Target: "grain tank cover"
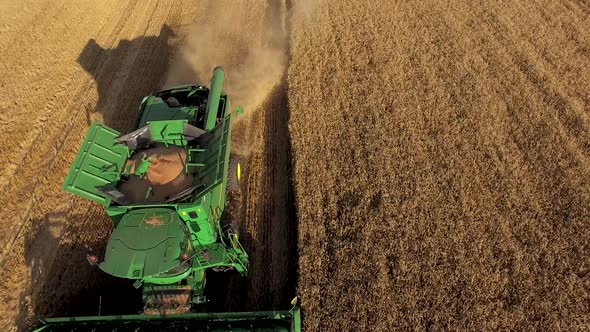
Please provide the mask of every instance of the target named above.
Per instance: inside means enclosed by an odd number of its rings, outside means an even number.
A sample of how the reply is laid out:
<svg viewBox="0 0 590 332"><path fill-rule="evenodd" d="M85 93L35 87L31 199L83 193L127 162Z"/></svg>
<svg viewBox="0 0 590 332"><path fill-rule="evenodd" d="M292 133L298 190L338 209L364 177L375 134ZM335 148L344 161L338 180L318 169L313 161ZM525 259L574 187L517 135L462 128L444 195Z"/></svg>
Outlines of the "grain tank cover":
<svg viewBox="0 0 590 332"><path fill-rule="evenodd" d="M99 123L93 123L88 131L76 158L64 182L63 189L72 193L96 202L106 206L110 205L112 198L106 194L106 188L115 183L119 180L122 169L126 160L129 156L130 152L127 146L115 143L115 138L121 135L119 132Z"/></svg>

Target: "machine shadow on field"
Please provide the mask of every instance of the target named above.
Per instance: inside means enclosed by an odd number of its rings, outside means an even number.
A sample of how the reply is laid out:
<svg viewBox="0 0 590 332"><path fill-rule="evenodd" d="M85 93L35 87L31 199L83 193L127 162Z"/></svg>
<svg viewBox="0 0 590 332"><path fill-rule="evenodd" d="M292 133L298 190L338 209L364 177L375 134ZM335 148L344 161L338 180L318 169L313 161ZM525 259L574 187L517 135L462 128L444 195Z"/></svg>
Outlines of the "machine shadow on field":
<svg viewBox="0 0 590 332"><path fill-rule="evenodd" d="M73 215L67 212L50 212L40 219L31 221L33 228L25 236L25 262L30 267L32 283L37 286L29 290L23 290L20 295L20 310L17 325L19 331L29 331L39 317L80 316L118 314L134 314L141 308L141 297L133 295L136 291L130 283L100 272L98 266L90 264L86 255L97 255L100 259L104 252L110 228L108 224L93 225L82 223L88 215ZM67 223L62 220L74 220L75 222ZM29 321L31 313L35 321Z"/></svg>
<svg viewBox="0 0 590 332"><path fill-rule="evenodd" d="M115 48L102 47L93 38L88 41L78 58L79 64L94 78L98 92L98 101L93 109L86 109L88 122L91 122L93 111L102 114L104 123L109 126L119 131L125 131L131 128L137 115L139 105L143 97L148 95L160 89L168 71L170 61L176 52L176 46L171 46L176 33L167 25L163 25L158 36L141 37L131 40L120 40ZM187 64L187 76L198 77Z"/></svg>
<svg viewBox="0 0 590 332"><path fill-rule="evenodd" d="M100 206L79 207L73 198L70 211L52 212L31 220L32 230L26 235L24 246L25 260L31 271L31 282L34 286L21 292L19 317L16 323L19 331L27 331L37 322L29 320L44 317L84 316L102 314L133 314L142 309L141 295L128 280L112 277L100 271L97 266L90 266L85 255L91 253L102 257L113 224ZM98 95L98 102L85 102L87 91L71 98L80 98L80 107L85 108L88 125L95 119L101 119L108 126L123 132L129 130L135 121L142 98L159 89L166 76L169 64L176 51L173 41L175 33L169 26L163 25L158 36L150 36L118 41L117 46L112 48L102 46L93 39L89 39L78 58L79 65L94 78Z"/></svg>

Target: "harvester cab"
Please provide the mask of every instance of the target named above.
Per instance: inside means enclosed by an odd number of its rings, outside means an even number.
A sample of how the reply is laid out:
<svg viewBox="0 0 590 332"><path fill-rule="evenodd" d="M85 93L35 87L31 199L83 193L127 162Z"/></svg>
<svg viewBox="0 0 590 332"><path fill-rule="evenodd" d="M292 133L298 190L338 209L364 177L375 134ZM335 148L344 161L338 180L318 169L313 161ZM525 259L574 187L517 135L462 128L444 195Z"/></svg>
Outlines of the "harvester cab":
<svg viewBox="0 0 590 332"><path fill-rule="evenodd" d="M140 106L138 118L132 131L124 135L102 124L94 123L90 128L64 183L65 190L103 205L114 226L102 260L94 258L102 271L117 277L134 280L134 285L143 291L144 309L142 315L123 316L119 319L100 317L86 317L46 320L45 331L61 331L58 327L70 322L77 322L76 328L121 322L143 325L160 320L180 325L229 327L246 326L297 331L299 324L298 308L288 311L248 313L193 313L202 310L202 304L207 302L204 294L207 270L234 270L245 276L248 270L248 255L239 241L237 233L221 223L226 201L231 139L231 105L229 97L222 92L224 73L220 66L214 70L210 88L194 85L185 85L161 91L144 98Z"/></svg>

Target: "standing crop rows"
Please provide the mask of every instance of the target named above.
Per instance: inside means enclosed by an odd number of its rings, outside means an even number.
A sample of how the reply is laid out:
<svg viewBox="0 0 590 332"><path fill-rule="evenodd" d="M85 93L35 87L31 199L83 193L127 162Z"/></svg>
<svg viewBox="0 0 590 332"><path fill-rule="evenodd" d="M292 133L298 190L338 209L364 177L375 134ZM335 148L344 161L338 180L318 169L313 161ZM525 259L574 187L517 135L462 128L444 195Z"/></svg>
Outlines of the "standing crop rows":
<svg viewBox="0 0 590 332"><path fill-rule="evenodd" d="M289 75L290 125L294 152L296 201L299 224L299 285L307 330L315 331L336 330L418 330L577 329L588 326L590 274L590 181L589 5L582 1L531 1L524 3L453 1L319 1L294 4Z"/></svg>

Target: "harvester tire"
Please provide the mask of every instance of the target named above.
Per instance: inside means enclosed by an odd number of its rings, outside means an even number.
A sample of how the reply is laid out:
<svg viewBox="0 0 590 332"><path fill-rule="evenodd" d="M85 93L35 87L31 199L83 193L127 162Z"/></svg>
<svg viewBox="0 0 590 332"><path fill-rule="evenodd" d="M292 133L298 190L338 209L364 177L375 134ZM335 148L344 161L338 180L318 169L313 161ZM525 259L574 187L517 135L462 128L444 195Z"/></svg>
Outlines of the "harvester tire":
<svg viewBox="0 0 590 332"><path fill-rule="evenodd" d="M227 209L223 214L221 218L221 228L222 234L221 232L223 242L226 246L226 248L231 248L232 246L231 242L231 238L233 234L237 234L238 228L236 217L227 212Z"/></svg>

